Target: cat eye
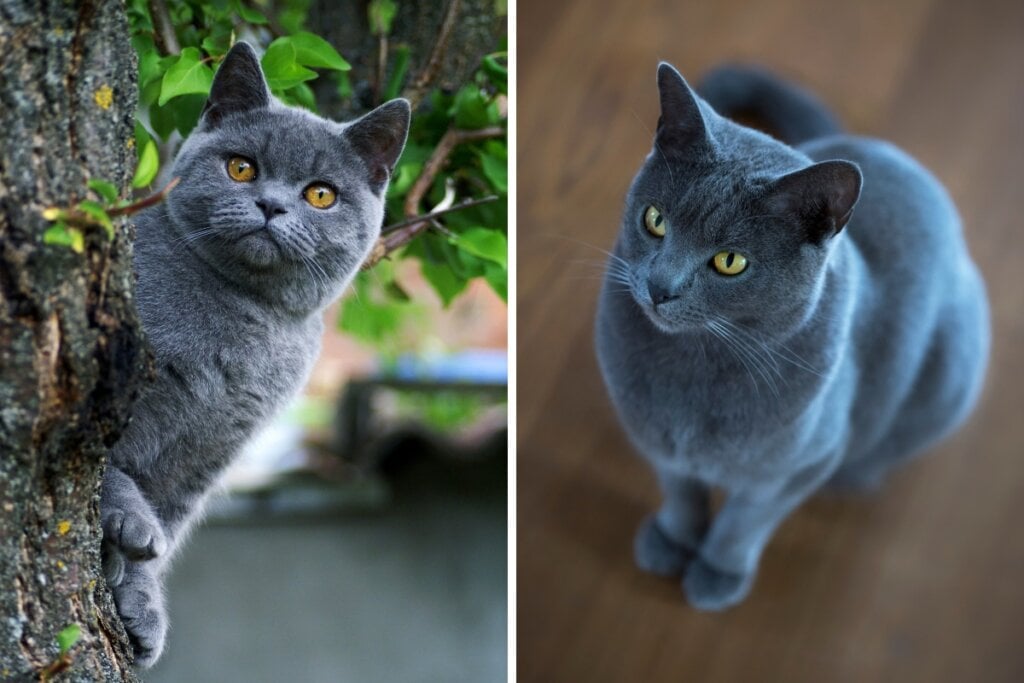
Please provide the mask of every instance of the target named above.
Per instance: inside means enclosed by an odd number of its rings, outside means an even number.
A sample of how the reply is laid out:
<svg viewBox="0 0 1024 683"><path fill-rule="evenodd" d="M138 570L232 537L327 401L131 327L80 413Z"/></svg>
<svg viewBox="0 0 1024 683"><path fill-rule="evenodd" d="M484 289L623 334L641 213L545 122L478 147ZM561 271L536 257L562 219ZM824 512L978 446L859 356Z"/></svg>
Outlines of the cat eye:
<svg viewBox="0 0 1024 683"><path fill-rule="evenodd" d="M227 164L227 172L232 179L239 182L252 182L256 177L256 167L254 162L244 157L238 156L231 157Z"/></svg>
<svg viewBox="0 0 1024 683"><path fill-rule="evenodd" d="M721 274L729 276L737 275L743 272L747 266L747 258L736 252L722 251L714 255L712 262L715 269Z"/></svg>
<svg viewBox="0 0 1024 683"><path fill-rule="evenodd" d="M658 209L653 206L648 206L644 213L644 225L649 233L657 237L663 237L666 233L666 225L664 217Z"/></svg>
<svg viewBox="0 0 1024 683"><path fill-rule="evenodd" d="M314 183L307 187L304 192L304 197L307 202L314 207L320 209L326 209L333 205L336 198L336 194L333 188L326 184L322 183Z"/></svg>

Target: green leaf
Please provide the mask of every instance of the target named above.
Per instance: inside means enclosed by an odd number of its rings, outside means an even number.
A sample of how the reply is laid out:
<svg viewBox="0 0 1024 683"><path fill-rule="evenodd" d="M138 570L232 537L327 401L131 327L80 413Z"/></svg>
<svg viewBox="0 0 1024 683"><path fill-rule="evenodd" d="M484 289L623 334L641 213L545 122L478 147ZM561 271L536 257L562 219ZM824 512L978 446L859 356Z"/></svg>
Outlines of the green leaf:
<svg viewBox="0 0 1024 683"><path fill-rule="evenodd" d="M467 287L467 280L458 277L452 268L445 264L435 264L423 259L421 263L421 271L426 280L433 286L442 300L445 307L449 306L454 299Z"/></svg>
<svg viewBox="0 0 1024 683"><path fill-rule="evenodd" d="M451 112L456 126L463 129L477 129L485 127L490 123L490 117L488 111L488 101L478 86L471 83L462 87L456 94Z"/></svg>
<svg viewBox="0 0 1024 683"><path fill-rule="evenodd" d="M393 21L397 12L397 4L392 0L371 0L367 9L370 28L372 34L376 36L390 35Z"/></svg>
<svg viewBox="0 0 1024 683"><path fill-rule="evenodd" d="M350 65L337 51L332 45L322 38L312 33L306 32L301 32L279 39L273 42L287 41L294 47L297 62L306 67L331 69L341 71L347 71L351 69Z"/></svg>
<svg viewBox="0 0 1024 683"><path fill-rule="evenodd" d="M114 235L114 231L112 221L101 204L88 200L80 202L77 206L78 209L100 223L104 228L107 234L108 238L113 239Z"/></svg>
<svg viewBox="0 0 1024 683"><path fill-rule="evenodd" d="M138 188L146 187L151 184L155 178L159 169L159 157L156 145L150 138L144 144L141 151L132 184L133 187Z"/></svg>
<svg viewBox="0 0 1024 683"><path fill-rule="evenodd" d="M57 221L43 233L43 242L46 244L52 244L70 247L75 253L82 253L84 250L84 240L82 232L76 228L67 226L63 221Z"/></svg>
<svg viewBox="0 0 1024 683"><path fill-rule="evenodd" d="M507 287L508 273L506 268L490 263L485 268L484 277L493 290L507 303Z"/></svg>
<svg viewBox="0 0 1024 683"><path fill-rule="evenodd" d="M485 56L481 65L484 72L495 86L503 93L507 93L507 82L508 78L507 59L507 53L503 52L499 52Z"/></svg>
<svg viewBox="0 0 1024 683"><path fill-rule="evenodd" d="M81 636L81 627L75 623L66 627L59 632L56 637L59 648L60 655L65 655L77 643Z"/></svg>
<svg viewBox="0 0 1024 683"><path fill-rule="evenodd" d="M500 231L480 227L471 229L458 235L454 240L455 244L461 249L481 258L486 259L507 268L508 249L506 236Z"/></svg>
<svg viewBox="0 0 1024 683"><path fill-rule="evenodd" d="M99 179L90 179L87 186L94 191L104 199L108 203L112 203L116 201L118 197L118 189L110 182Z"/></svg>
<svg viewBox="0 0 1024 683"><path fill-rule="evenodd" d="M268 23L267 19L263 14L256 10L247 6L242 0L235 0L233 4L236 12L244 21L250 24L259 25Z"/></svg>
<svg viewBox="0 0 1024 683"><path fill-rule="evenodd" d="M159 105L163 106L171 99L178 96L188 94L197 94L208 95L213 79L213 72L207 64L202 63L200 51L194 47L188 47L183 49L176 62L168 68L163 78L160 97L158 101Z"/></svg>
<svg viewBox="0 0 1024 683"><path fill-rule="evenodd" d="M400 91L408 70L410 53L410 48L406 45L400 45L395 50L392 61L393 65L391 74L383 94L384 101L398 97Z"/></svg>
<svg viewBox="0 0 1024 683"><path fill-rule="evenodd" d="M164 71L161 59L151 35L139 34L133 36L131 40L138 56L138 82L141 88L163 75Z"/></svg>
<svg viewBox="0 0 1024 683"><path fill-rule="evenodd" d="M499 157L491 153L484 152L479 153L483 172L486 177L494 187L500 194L507 194L508 190L508 177L507 160ZM492 147L489 151L493 151Z"/></svg>
<svg viewBox="0 0 1024 683"><path fill-rule="evenodd" d="M294 104L315 112L317 111L315 95L312 89L305 83L300 83L287 91L285 94L292 100Z"/></svg>
<svg viewBox="0 0 1024 683"><path fill-rule="evenodd" d="M261 61L262 67L269 86L274 91L284 91L306 81L317 78L316 72L306 68L297 63L297 52L293 44L286 38L279 38L269 46Z"/></svg>

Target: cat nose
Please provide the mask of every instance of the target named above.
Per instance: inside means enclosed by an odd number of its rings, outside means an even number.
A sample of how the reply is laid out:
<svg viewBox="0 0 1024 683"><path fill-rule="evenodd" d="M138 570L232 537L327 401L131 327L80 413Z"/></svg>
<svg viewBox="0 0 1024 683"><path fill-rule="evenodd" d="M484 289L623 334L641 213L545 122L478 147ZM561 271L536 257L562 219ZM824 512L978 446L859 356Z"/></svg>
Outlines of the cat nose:
<svg viewBox="0 0 1024 683"><path fill-rule="evenodd" d="M678 294L672 294L666 286L650 279L648 283L648 288L652 303L656 306L671 300L678 298Z"/></svg>
<svg viewBox="0 0 1024 683"><path fill-rule="evenodd" d="M280 202L270 198L263 198L256 200L256 204L261 210L268 221L277 215L286 213L287 211Z"/></svg>

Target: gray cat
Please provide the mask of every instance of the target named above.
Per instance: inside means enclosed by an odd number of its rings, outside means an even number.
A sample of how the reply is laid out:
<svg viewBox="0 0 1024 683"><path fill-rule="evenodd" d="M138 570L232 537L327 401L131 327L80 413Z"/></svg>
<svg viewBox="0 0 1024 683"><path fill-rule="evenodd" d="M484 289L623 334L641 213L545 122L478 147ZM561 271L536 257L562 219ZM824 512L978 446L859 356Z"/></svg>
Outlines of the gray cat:
<svg viewBox="0 0 1024 683"><path fill-rule="evenodd" d="M608 265L597 314L596 347L601 370L615 408L633 444L653 466L664 497L660 509L641 525L634 543L638 567L655 574L681 578L686 597L696 609L719 610L738 603L749 593L761 554L775 529L796 507L826 484L860 489L876 487L891 467L934 445L964 421L980 393L989 347L989 319L984 284L968 253L953 203L935 178L910 157L886 142L840 134L831 117L809 94L755 69L731 68L716 72L702 89L709 101L696 95L672 66L662 63L658 71L661 111L653 148L629 189L620 232ZM725 119L712 106L727 115L749 109L767 119L794 147ZM713 486L725 492L723 507L711 520L708 492Z"/></svg>
<svg viewBox="0 0 1024 683"><path fill-rule="evenodd" d="M105 571L140 666L151 666L163 650L167 625L160 585L168 560L199 513L206 493L254 430L266 423L304 383L319 349L322 309L339 295L361 265L381 231L384 192L406 140L411 110L405 100L392 100L352 123L338 124L281 104L270 95L257 56L248 44L237 43L217 72L200 124L182 146L172 170L181 180L164 205L138 215L134 262L138 311L156 356L157 380L141 395L126 433L110 452L101 495Z"/></svg>

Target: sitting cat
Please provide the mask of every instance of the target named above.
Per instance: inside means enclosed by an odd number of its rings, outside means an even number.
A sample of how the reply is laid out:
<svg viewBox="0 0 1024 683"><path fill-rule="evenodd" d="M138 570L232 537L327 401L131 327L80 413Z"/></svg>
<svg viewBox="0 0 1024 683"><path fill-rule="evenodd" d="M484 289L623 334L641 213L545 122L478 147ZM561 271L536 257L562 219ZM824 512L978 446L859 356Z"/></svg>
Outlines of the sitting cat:
<svg viewBox="0 0 1024 683"><path fill-rule="evenodd" d="M719 610L738 603L749 593L763 549L782 520L826 483L873 488L894 465L934 445L964 421L980 393L989 347L989 319L984 284L968 253L953 203L935 178L911 158L887 142L840 134L831 117L809 94L755 69L719 70L704 86L709 102L696 95L672 66L662 63L658 71L661 111L653 148L633 181L600 298L596 326L596 348L601 370L615 408L633 444L653 466L664 498L660 509L642 524L635 540L635 560L642 570L681 578L688 601L698 609ZM724 118L723 114L754 110L789 138L790 146ZM714 486L725 492L723 507L711 520L708 492Z"/></svg>
<svg viewBox="0 0 1024 683"><path fill-rule="evenodd" d="M160 585L171 555L200 511L204 497L246 440L272 417L303 384L318 353L323 308L338 297L360 267L380 232L389 177L405 145L411 110L405 100L390 101L352 123L339 124L277 102L269 92L256 54L247 43L236 43L220 66L198 127L184 143L173 165L173 175L181 179L164 204L138 215L134 262L138 311L156 356L157 378L136 403L132 422L110 453L101 493L105 572L140 666L151 666L163 649L167 626Z"/></svg>

